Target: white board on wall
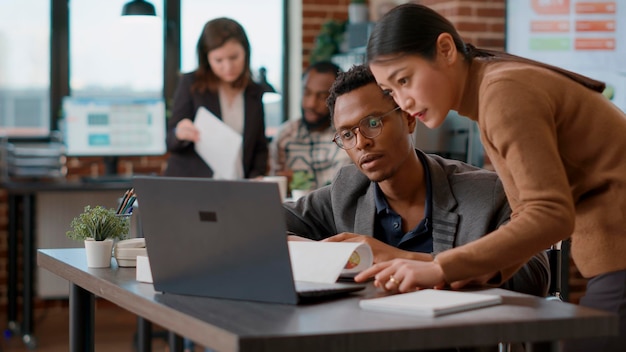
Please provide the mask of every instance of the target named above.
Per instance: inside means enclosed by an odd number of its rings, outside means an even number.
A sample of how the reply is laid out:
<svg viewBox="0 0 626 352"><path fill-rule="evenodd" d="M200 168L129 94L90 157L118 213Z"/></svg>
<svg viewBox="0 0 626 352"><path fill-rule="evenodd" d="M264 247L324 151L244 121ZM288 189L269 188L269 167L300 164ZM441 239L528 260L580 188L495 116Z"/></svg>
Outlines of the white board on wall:
<svg viewBox="0 0 626 352"><path fill-rule="evenodd" d="M510 53L561 67L604 82L613 93L611 99L622 111L626 111L626 0L506 0L506 50Z"/></svg>

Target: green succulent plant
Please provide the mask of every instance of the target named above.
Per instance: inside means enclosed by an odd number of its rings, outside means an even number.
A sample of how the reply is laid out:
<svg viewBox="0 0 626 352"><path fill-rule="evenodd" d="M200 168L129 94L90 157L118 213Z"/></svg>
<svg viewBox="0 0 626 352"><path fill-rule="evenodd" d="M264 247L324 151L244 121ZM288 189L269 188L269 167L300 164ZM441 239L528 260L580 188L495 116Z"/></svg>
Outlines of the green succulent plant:
<svg viewBox="0 0 626 352"><path fill-rule="evenodd" d="M72 230L66 232L66 236L71 239L78 240L84 240L92 237L96 241L102 241L109 238L114 239L124 239L129 232L130 224L130 219L128 215L119 215L112 209L108 209L101 206L92 207L88 205L84 209L83 213L73 219L70 224Z"/></svg>
<svg viewBox="0 0 626 352"><path fill-rule="evenodd" d="M343 40L347 21L340 21L332 19L322 24L319 34L315 37L315 45L311 52L310 61L311 64L322 61L329 61L332 57L334 55L340 52L340 45Z"/></svg>
<svg viewBox="0 0 626 352"><path fill-rule="evenodd" d="M313 179L312 175L307 171L303 170L294 171L290 184L290 190L309 190L312 188L313 182L312 184Z"/></svg>

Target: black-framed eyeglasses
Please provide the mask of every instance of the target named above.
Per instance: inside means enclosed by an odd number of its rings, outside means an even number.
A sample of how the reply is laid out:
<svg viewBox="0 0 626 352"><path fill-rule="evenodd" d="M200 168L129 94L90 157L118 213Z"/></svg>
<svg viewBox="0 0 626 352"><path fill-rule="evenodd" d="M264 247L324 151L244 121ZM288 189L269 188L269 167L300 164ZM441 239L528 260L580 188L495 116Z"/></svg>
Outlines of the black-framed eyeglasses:
<svg viewBox="0 0 626 352"><path fill-rule="evenodd" d="M347 150L353 148L356 144L356 129L358 129L360 134L365 138L372 139L380 135L382 131L383 125L382 119L387 116L396 111L399 110L399 105L392 110L378 117L372 116L368 116L360 120L357 126L346 129L342 129L335 134L333 141L341 148Z"/></svg>

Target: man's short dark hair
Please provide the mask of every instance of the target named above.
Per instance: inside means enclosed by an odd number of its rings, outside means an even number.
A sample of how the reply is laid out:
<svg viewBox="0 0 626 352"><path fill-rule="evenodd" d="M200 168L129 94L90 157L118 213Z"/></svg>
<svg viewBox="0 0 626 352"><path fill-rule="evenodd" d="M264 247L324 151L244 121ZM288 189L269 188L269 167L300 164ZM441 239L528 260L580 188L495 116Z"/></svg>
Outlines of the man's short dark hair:
<svg viewBox="0 0 626 352"><path fill-rule="evenodd" d="M319 61L307 67L302 76L304 79L311 71L315 71L322 74L333 74L336 78L339 73L342 72L341 68L337 65L329 61Z"/></svg>
<svg viewBox="0 0 626 352"><path fill-rule="evenodd" d="M369 69L369 67L365 65L356 65L351 67L348 71L339 74L330 89L330 94L327 100L327 105L329 109L331 118L331 122L334 121L334 108L337 97L369 84L376 83L375 78Z"/></svg>

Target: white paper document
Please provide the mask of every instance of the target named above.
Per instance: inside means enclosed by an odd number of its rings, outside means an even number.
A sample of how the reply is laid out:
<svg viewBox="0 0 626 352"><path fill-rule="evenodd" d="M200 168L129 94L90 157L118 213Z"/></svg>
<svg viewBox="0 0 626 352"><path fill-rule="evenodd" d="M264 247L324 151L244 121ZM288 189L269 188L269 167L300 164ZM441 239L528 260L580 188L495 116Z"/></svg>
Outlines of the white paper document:
<svg viewBox="0 0 626 352"><path fill-rule="evenodd" d="M146 256L136 256L136 280L140 282L153 283L152 275L148 257Z"/></svg>
<svg viewBox="0 0 626 352"><path fill-rule="evenodd" d="M358 273L372 265L373 261L373 254L370 246L363 242L332 242L310 241L288 241L293 274L295 281L303 281L327 283L335 283L340 277L347 278L353 277Z"/></svg>
<svg viewBox="0 0 626 352"><path fill-rule="evenodd" d="M218 179L234 180L243 178L242 152L243 140L242 136L227 125L204 107L199 107L194 120L195 127L199 130L200 136L199 141L195 143L195 149L199 156L210 166L214 173L213 178Z"/></svg>
<svg viewBox="0 0 626 352"><path fill-rule="evenodd" d="M467 292L427 289L418 291L370 299L364 299L359 302L360 307L363 309L384 312L433 317L446 314L484 307L500 304L502 301L502 297L497 295L483 294L471 292Z"/></svg>

